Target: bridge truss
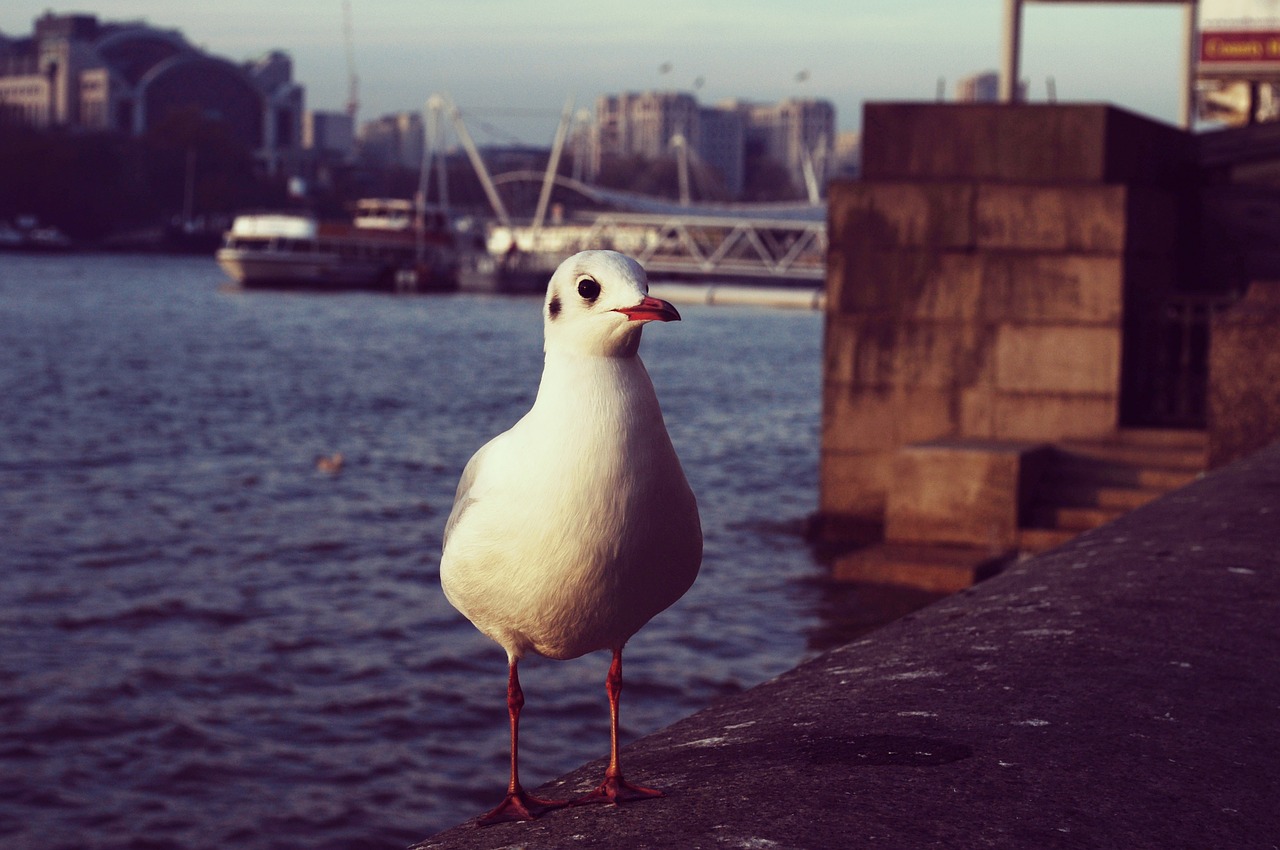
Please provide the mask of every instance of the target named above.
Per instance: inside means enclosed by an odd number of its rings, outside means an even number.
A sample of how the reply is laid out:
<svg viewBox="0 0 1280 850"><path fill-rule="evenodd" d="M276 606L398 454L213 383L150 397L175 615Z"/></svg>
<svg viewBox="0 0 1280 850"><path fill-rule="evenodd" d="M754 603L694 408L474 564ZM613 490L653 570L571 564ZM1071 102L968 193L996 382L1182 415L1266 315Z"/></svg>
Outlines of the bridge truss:
<svg viewBox="0 0 1280 850"><path fill-rule="evenodd" d="M546 172L540 176L542 185L536 212L530 225L514 224L499 194L499 183L540 177L523 171L492 179L452 100L435 94L428 102L427 132L419 197L425 202L431 163L443 154L443 119L447 116L473 165L499 222L488 238L489 253L504 258L513 246L536 264L541 260L564 257L589 248L612 248L635 256L650 272L705 277L735 277L773 280L821 281L825 278L827 238L824 206L819 203L770 205L678 206L673 209L668 201L589 186L556 173L572 104L567 102ZM642 212L616 211L598 213L588 222L570 224L546 223L545 218L553 186L559 184L600 202L647 210ZM442 199L447 196L441 167L439 194Z"/></svg>
<svg viewBox="0 0 1280 850"><path fill-rule="evenodd" d="M635 256L649 272L704 277L738 277L783 280L820 281L825 277L827 242L826 226L824 221L743 218L738 216L670 215L607 212L597 214L590 223L532 228L514 227L512 235L521 251L566 256L577 251L593 248L612 248Z"/></svg>

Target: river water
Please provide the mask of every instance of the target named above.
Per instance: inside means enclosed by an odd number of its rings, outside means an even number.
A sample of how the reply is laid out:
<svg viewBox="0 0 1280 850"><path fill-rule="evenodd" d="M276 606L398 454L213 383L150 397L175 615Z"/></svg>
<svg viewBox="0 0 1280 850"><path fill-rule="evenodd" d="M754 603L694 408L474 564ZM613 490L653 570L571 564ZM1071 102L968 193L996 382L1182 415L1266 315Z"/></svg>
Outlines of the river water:
<svg viewBox="0 0 1280 850"><path fill-rule="evenodd" d="M438 584L440 537L459 472L472 451L527 410L541 374L541 304L534 298L241 292L207 258L0 255L0 847L46 850L100 848L399 848L493 806L506 783L505 657L445 602ZM642 349L703 516L706 557L697 585L628 644L623 720L628 741L785 670L825 645L896 615L919 600L830 585L799 532L816 505L821 316L814 312L686 306L682 323L647 327ZM569 662L525 661L521 761L531 788L607 751L606 652ZM340 471L323 472L316 460L341 452Z"/></svg>

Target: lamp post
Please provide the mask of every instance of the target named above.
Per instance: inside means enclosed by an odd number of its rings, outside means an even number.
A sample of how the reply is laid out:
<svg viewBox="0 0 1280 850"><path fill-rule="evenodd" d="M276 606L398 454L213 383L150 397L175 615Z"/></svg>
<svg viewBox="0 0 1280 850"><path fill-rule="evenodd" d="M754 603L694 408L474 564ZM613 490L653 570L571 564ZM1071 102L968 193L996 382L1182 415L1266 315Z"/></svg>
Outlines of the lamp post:
<svg viewBox="0 0 1280 850"><path fill-rule="evenodd" d="M1129 2L1160 3L1178 3L1184 7L1184 41L1182 67L1179 84L1181 88L1180 107L1180 123L1186 129L1191 129L1194 119L1194 71L1198 53L1197 10L1199 0L1092 0L1096 2L1120 3ZM1022 9L1024 3L1033 0L1004 0L1002 51L998 98L1001 103L1015 103L1018 99L1018 83L1020 68ZM1054 2L1054 0L1041 0L1041 2Z"/></svg>
<svg viewBox="0 0 1280 850"><path fill-rule="evenodd" d="M1001 103L1014 103L1017 99L1017 83L1019 75L1022 7L1023 0L1004 0L1004 27L1002 43L1002 57L999 81L998 98Z"/></svg>

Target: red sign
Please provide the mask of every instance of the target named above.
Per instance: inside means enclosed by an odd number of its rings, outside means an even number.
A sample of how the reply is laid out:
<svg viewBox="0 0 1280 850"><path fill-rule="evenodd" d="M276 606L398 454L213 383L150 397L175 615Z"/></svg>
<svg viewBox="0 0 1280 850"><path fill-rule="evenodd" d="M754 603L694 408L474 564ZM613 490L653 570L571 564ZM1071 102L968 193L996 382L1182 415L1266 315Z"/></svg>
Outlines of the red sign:
<svg viewBox="0 0 1280 850"><path fill-rule="evenodd" d="M1226 31L1218 30L1202 33L1200 41L1200 61L1202 66L1280 66L1280 31Z"/></svg>

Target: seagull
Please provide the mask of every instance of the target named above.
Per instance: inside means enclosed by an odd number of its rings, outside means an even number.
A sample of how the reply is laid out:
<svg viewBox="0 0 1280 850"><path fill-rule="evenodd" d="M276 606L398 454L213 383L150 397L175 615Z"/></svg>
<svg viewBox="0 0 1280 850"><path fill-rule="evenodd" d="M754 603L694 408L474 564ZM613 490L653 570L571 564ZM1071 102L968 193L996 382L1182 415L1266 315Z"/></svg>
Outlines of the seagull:
<svg viewBox="0 0 1280 850"><path fill-rule="evenodd" d="M702 535L696 501L673 448L651 380L637 353L644 324L680 320L673 305L649 296L646 273L637 261L618 252L597 250L578 253L563 262L550 279L543 307L545 365L533 407L513 427L482 446L465 466L445 530L440 575L446 599L507 653L510 732L510 782L503 803L478 819L478 825L530 819L567 804L616 803L662 796L662 792L625 781L619 763L619 710L623 645L650 619L676 602L694 583L702 558ZM537 799L522 788L518 772L518 726L524 699L516 668L528 651L562 661L607 648L613 655L605 683L611 718L610 761L604 778L596 789L573 801Z"/></svg>

